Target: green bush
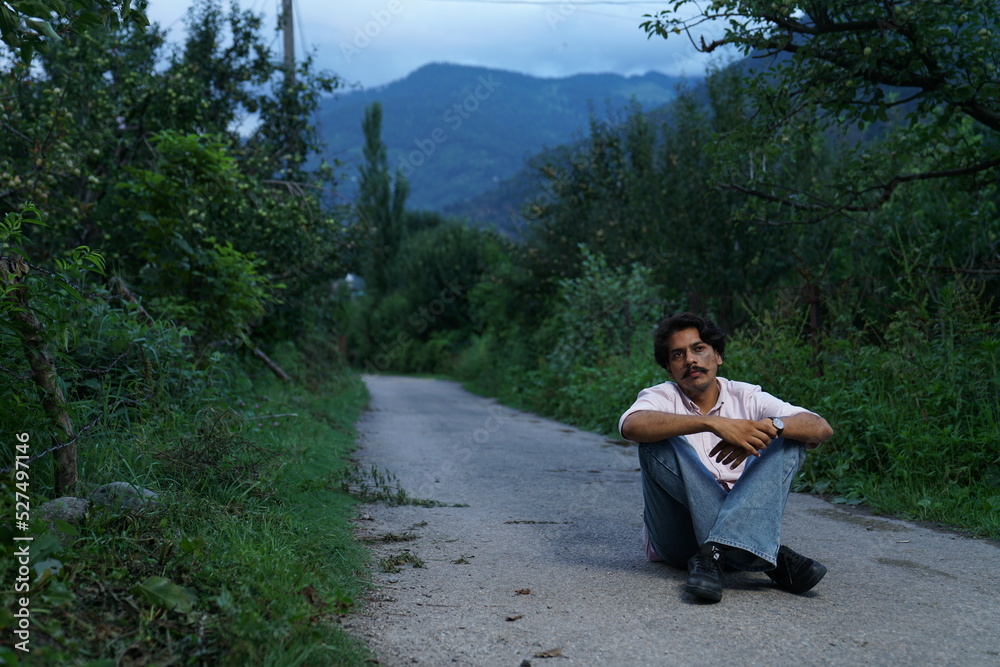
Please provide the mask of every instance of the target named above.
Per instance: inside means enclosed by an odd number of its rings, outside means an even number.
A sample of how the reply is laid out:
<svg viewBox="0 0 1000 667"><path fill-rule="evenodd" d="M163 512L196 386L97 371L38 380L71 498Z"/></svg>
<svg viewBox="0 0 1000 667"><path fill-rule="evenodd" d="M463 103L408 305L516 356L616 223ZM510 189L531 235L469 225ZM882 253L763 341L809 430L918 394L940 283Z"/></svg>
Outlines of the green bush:
<svg viewBox="0 0 1000 667"><path fill-rule="evenodd" d="M756 382L780 396L824 415L835 429L835 438L808 456L796 488L826 494L841 502L867 502L878 508L921 519L945 521L995 535L1000 531L1000 455L994 445L1000 438L1000 327L977 289L957 280L933 301L911 303L911 308L898 311L883 332L851 331L838 339L825 339L816 344L802 338L796 324L764 319L755 326L755 333L739 336L730 346L725 362L733 376Z"/></svg>
<svg viewBox="0 0 1000 667"><path fill-rule="evenodd" d="M231 227L252 227L253 215L242 199L251 182L240 175L236 163L220 141L173 132L162 132L152 137L151 144L157 152L157 162L151 169L129 168L130 179L120 184L115 198L119 209L130 213L127 219L117 218L113 244L115 263L146 297L157 316L187 325L201 349L222 342L246 340L253 326L262 318L268 305L277 301L281 284L261 273L266 264L252 250L236 250ZM239 219L239 226L225 221ZM241 245L252 241L244 236Z"/></svg>
<svg viewBox="0 0 1000 667"><path fill-rule="evenodd" d="M473 229L458 223L441 220L429 226L422 226L402 240L397 256L392 258L399 277L385 294L368 292L362 297L341 296L341 307L348 322L348 345L353 363L369 372L439 372L453 365L454 357L474 332L471 297L478 285L491 279L490 267L496 265L500 247L493 233ZM414 224L425 225L428 221L419 216Z"/></svg>
<svg viewBox="0 0 1000 667"><path fill-rule="evenodd" d="M604 255L592 253L585 245L580 244L581 272L577 278L559 280L559 296L553 318L555 326L555 345L549 356L550 370L558 374L579 367L601 366L605 359L629 355L637 333L651 330L660 315L661 305L653 284L651 270L637 263L628 266L610 267Z"/></svg>

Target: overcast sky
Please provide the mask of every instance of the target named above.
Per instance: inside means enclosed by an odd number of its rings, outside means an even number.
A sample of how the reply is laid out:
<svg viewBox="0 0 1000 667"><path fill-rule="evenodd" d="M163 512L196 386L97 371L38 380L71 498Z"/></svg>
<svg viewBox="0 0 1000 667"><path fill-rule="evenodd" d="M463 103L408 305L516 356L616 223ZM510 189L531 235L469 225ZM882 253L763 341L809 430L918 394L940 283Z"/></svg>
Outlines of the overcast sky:
<svg viewBox="0 0 1000 667"><path fill-rule="evenodd" d="M314 52L318 68L333 71L348 83L370 88L402 78L426 63L443 62L490 67L546 77L609 71L630 76L654 70L669 75L701 75L710 59L695 52L686 38L679 37L668 41L655 37L649 40L639 27L645 15L670 7L672 1L648 2L621 0L294 0L297 53ZM174 38L183 31L183 17L193 0L150 0L148 18L171 30ZM265 16L266 25L273 26L282 0L238 0L240 6ZM276 34L273 47L279 55L283 44Z"/></svg>

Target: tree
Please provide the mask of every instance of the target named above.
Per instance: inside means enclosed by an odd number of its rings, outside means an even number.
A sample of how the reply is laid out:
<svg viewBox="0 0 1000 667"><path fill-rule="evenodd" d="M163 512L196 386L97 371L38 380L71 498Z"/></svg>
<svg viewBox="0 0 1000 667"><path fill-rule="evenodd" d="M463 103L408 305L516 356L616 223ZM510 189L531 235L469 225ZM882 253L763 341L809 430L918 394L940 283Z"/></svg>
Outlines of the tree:
<svg viewBox="0 0 1000 667"><path fill-rule="evenodd" d="M582 269L577 245L582 244L606 257L611 266L626 266L636 261L649 268L671 307L681 306L710 313L728 326L745 318L745 300L761 298L790 267L794 238L790 230L733 223L744 197L732 192L719 193L712 186L713 174L723 168L713 147L716 137L745 122L747 92L738 69L726 68L711 71L703 84L681 93L671 104L648 115L635 105L616 120L591 122L591 135L571 148L547 151L538 158L538 169L548 181L543 195L530 202L524 214L533 221L527 232L526 271L547 283L553 295L557 279L575 278ZM796 155L800 179L811 179L815 160Z"/></svg>
<svg viewBox="0 0 1000 667"><path fill-rule="evenodd" d="M58 0L6 0L0 12L0 38L9 48L18 52L24 64L30 63L36 50L44 50L61 39L60 35L70 32L81 34L91 34L103 29L116 30L124 22L131 22L139 26L149 25L144 12L146 2L141 2L138 9L131 8L132 0L75 0L69 3Z"/></svg>
<svg viewBox="0 0 1000 667"><path fill-rule="evenodd" d="M643 26L649 36L696 38L694 31L715 21L726 22L723 36L708 41L702 36L696 46L705 53L732 46L744 55L766 59L766 66L754 69L754 113L749 123L730 132L730 168L719 176L723 186L779 206L765 211L764 216L816 220L835 214L862 215L884 206L901 187L919 181L957 179L964 189L986 188L1000 176L1000 158L997 153L1000 136L1000 4L975 0L917 3L893 0L790 2L714 0L703 10L692 0L678 0L672 9L649 17ZM808 189L788 185L796 165L780 159L791 142L818 129L838 135L845 146L845 169L834 179ZM693 16L684 10L689 4L697 7Z"/></svg>
<svg viewBox="0 0 1000 667"><path fill-rule="evenodd" d="M407 322L415 338L426 340L434 332L450 331L467 338L472 327L468 292L486 277L498 261L501 251L496 235L490 231L473 228L464 223L451 220L444 220L437 225L416 230L408 226L408 233L401 246L399 265L404 284L400 291L406 295L409 314L417 314ZM408 214L407 223L414 222Z"/></svg>
<svg viewBox="0 0 1000 667"><path fill-rule="evenodd" d="M187 16L187 37L176 51L164 54L163 34L155 27L142 30L130 23L82 36L68 35L36 58L35 68L14 62L0 84L8 131L0 133L0 206L12 211L28 200L45 211L47 228L33 235L35 261L44 263L83 243L101 249L108 259L110 269L134 287L151 287L146 296L162 295L169 287L152 279L173 261L146 248L137 253L153 220L183 243L205 240L208 254L216 255L214 243L262 261L258 268L272 284L285 284L280 305L270 300L269 314L282 313L282 327L300 319L295 311L345 271L339 257L347 240L343 226L319 201L332 178L328 171L307 172L301 167L318 146L312 129L298 127L294 146L276 129L288 125L286 111L293 106L299 122L310 114L320 93L336 82L332 75L311 73L309 61L303 62L293 90L286 88L282 69L269 51L259 16L235 8L223 13L217 0L200 0ZM260 124L247 136L243 122L258 113ZM173 197L157 196L156 191L179 186ZM234 255L227 248L218 257L228 262ZM150 218L136 222L139 211ZM190 144L192 151L173 150Z"/></svg>
<svg viewBox="0 0 1000 667"><path fill-rule="evenodd" d="M57 439L57 488L70 489L76 474L72 459L74 439L118 407L106 400L91 401L103 382L122 372L130 386L147 385L175 364L166 360L186 359L192 347L213 352L241 342L257 350L257 326L266 318L271 336L298 335L314 321L301 317L344 271L340 254L346 239L343 226L321 206L319 194L328 173L308 174L301 169L282 170L285 164L301 165L312 145L309 131L297 133L308 140L291 147L268 128L288 122L270 117L292 105L300 119L311 111L327 75L302 76L293 90L273 91L281 66L271 57L257 17L236 8L223 16L217 0L200 0L189 16L189 37L182 48L163 56L163 33L131 20L87 14L88 7L128 8L129 2L73 0L65 14L84 11L66 24L52 18L56 38L43 36L44 47L27 63L21 46L0 45L2 124L0 135L0 203L12 224L22 210L44 212L45 225L37 225L19 258L7 255L13 228L0 234L0 295L5 297L0 327L0 369L16 380L0 392L5 415L32 402L33 390L23 382L30 378L41 390L39 414L47 416ZM93 256L90 245L108 259L110 295L94 282L107 276L72 277L68 269ZM13 2L17 15L53 14L47 9L62 2ZM170 332L164 340L131 326L126 311L143 313L143 323ZM260 112L263 130L244 138L241 121ZM131 303L107 316L108 304L95 294L116 302L119 294ZM66 294L88 295L75 311L68 308ZM275 181L275 175L301 177L301 182ZM190 328L170 327L169 319Z"/></svg>
<svg viewBox="0 0 1000 667"><path fill-rule="evenodd" d="M368 228L371 238L371 245L366 276L374 292L382 296L392 287L394 272L392 267L402 239L404 206L409 189L407 182L398 169L394 180L390 177L386 147L381 138L382 109L380 103L376 102L366 109L362 125L365 141L363 150L364 162L362 166L357 208L362 224Z"/></svg>
<svg viewBox="0 0 1000 667"><path fill-rule="evenodd" d="M254 183L242 175L222 144L197 136L166 132L151 136L149 141L159 160L149 169L127 169L128 180L120 184L114 200L120 209L130 211L128 221L117 230L118 269L145 295L157 312L190 329L194 343L201 349L223 342L242 342L252 347L249 338L253 326L263 317L267 304L276 300L277 285L260 274L266 264L252 250L265 247L260 238L270 221L262 203L254 207L245 202L245 193ZM234 242L246 251L233 247Z"/></svg>

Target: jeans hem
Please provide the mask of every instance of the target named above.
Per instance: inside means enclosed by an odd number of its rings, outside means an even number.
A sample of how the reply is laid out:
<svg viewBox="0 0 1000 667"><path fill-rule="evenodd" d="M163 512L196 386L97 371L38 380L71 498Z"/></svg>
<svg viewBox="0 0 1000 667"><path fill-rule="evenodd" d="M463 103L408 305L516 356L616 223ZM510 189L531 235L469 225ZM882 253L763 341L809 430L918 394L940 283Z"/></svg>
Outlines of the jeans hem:
<svg viewBox="0 0 1000 667"><path fill-rule="evenodd" d="M708 541L716 544L741 550L754 556L759 560L748 564L744 564L727 559L728 563L739 570L747 572L765 572L776 568L776 557L773 559L763 552L748 546L732 540L720 539L715 539L710 537ZM763 564L758 561L764 561Z"/></svg>

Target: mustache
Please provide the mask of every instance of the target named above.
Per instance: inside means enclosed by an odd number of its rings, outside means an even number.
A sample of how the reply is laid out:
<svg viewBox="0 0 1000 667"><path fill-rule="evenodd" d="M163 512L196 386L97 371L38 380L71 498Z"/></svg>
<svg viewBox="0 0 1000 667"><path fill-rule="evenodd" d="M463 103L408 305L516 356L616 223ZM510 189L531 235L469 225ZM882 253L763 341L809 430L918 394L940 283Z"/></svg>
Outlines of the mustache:
<svg viewBox="0 0 1000 667"><path fill-rule="evenodd" d="M707 374L708 370L702 367L692 366L685 371L683 377L688 377L691 373L695 371L699 372L703 374Z"/></svg>

